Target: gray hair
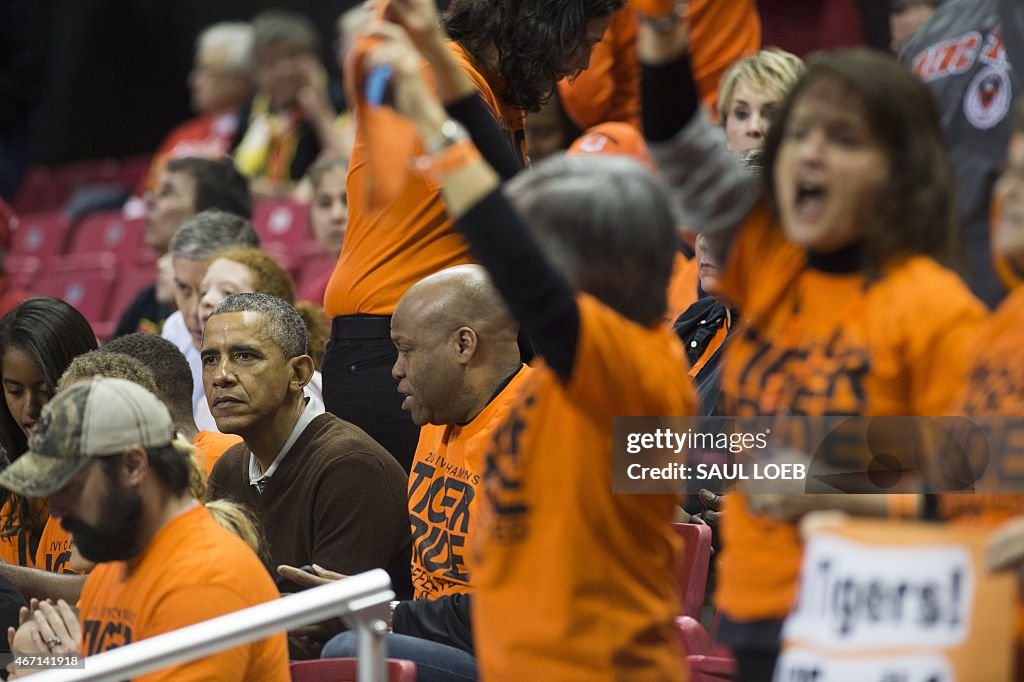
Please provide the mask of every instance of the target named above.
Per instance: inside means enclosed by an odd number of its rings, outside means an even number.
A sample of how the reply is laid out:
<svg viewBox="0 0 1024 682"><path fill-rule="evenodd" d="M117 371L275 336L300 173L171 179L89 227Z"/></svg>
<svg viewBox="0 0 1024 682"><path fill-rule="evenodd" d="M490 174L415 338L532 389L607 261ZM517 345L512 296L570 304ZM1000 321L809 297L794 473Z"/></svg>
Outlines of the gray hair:
<svg viewBox="0 0 1024 682"><path fill-rule="evenodd" d="M216 209L209 209L201 212L186 220L177 230L169 245L169 250L172 256L186 258L193 260L205 260L215 253L228 247L239 246L260 247L259 238L250 221L237 215Z"/></svg>
<svg viewBox="0 0 1024 682"><path fill-rule="evenodd" d="M279 43L286 43L297 47L308 53L316 55L320 50L320 39L312 22L304 14L281 9L269 9L256 15L252 20L254 36L253 52L257 55L263 50L272 45Z"/></svg>
<svg viewBox="0 0 1024 682"><path fill-rule="evenodd" d="M223 49L226 59L226 68L244 73L251 69L254 35L252 26L246 22L219 22L204 29L197 39L196 50L197 56L209 50Z"/></svg>
<svg viewBox="0 0 1024 682"><path fill-rule="evenodd" d="M562 154L543 161L529 171L519 174L506 184L506 192L529 224L531 233L555 268L577 289L591 294L629 319L647 325L659 321L666 309L666 290L677 248L676 223L665 183L633 159L611 156L570 157Z"/></svg>
<svg viewBox="0 0 1024 682"><path fill-rule="evenodd" d="M307 335L305 325L301 316L292 305L282 299L267 294L257 293L240 293L229 296L213 309L211 317L224 313L247 312L254 312L262 315L272 341L279 346L286 358L292 358L307 354Z"/></svg>

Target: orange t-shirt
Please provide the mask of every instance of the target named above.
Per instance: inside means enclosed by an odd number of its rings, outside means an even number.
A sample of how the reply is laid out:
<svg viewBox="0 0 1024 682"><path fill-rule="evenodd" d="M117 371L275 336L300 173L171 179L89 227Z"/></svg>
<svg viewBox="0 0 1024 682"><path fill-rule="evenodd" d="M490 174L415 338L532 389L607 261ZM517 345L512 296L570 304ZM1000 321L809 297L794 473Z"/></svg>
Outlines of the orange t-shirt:
<svg viewBox="0 0 1024 682"><path fill-rule="evenodd" d="M972 345L987 313L959 277L927 257L912 257L888 267L880 280L869 283L863 273L835 274L808 267L806 251L788 241L764 204L756 208L737 236L722 280L728 298L736 302L748 327L731 338L721 369L722 395L725 415L941 415L961 388ZM802 550L795 525L749 514L744 495L728 495L722 521L724 548L718 560L717 605L734 621L785 617L794 598Z"/></svg>
<svg viewBox="0 0 1024 682"><path fill-rule="evenodd" d="M558 83L558 93L564 110L576 126L583 130L608 121L621 121L640 129L640 69L636 50L637 30L636 19L630 7L624 7L614 14L609 28L600 42L593 47L588 68L577 76L564 79Z"/></svg>
<svg viewBox="0 0 1024 682"><path fill-rule="evenodd" d="M1006 298L981 330L968 371L965 388L948 412L953 415L1018 417L1024 414L1024 364L1020 361L1021 349L1024 344L1024 287L1018 286ZM957 493L940 495L940 516L950 519L968 518L995 524L1024 513L1024 494L977 494Z"/></svg>
<svg viewBox="0 0 1024 682"><path fill-rule="evenodd" d="M686 680L687 671L673 623L679 605L674 567L681 548L671 525L679 497L672 494L630 495L612 493L612 418L618 416L695 414L696 398L685 372L685 360L679 340L661 324L649 329L629 321L587 294L578 295L580 328L573 375L567 384L541 363L522 385L516 401L485 459L485 476L470 564L476 589L473 610L474 638L482 680Z"/></svg>
<svg viewBox="0 0 1024 682"><path fill-rule="evenodd" d="M128 562L101 563L95 567L84 585L79 605L83 633L82 652L92 655L278 598L278 592L261 562L242 540L216 523L204 506L198 504L165 525L136 558ZM229 680L271 682L285 682L290 679L286 635L279 633L265 639L225 650L192 662L185 663L135 678L136 682Z"/></svg>
<svg viewBox="0 0 1024 682"><path fill-rule="evenodd" d="M0 536L0 558L4 563L26 567L33 567L38 544L44 529L33 533L21 526L15 534ZM48 515L48 505L44 499L30 501L39 519L46 519ZM11 502L6 502L0 512L0 527L6 526L11 514ZM19 521L14 524L20 526Z"/></svg>
<svg viewBox="0 0 1024 682"><path fill-rule="evenodd" d="M240 436L209 431L199 431L192 441L192 445L198 450L200 463L208 477L219 458L230 448L243 441Z"/></svg>
<svg viewBox="0 0 1024 682"><path fill-rule="evenodd" d="M70 535L61 525L59 519L49 516L43 530L34 560L34 568L54 573L78 573L68 566L71 556L71 548L72 540Z"/></svg>
<svg viewBox="0 0 1024 682"><path fill-rule="evenodd" d="M412 166L413 159L423 153L421 141L417 139L413 157L406 160L397 160L392 170L405 175L400 194L387 205L376 210L369 205L370 165L371 155L365 121L357 117L354 143L348 177L349 221L342 251L326 291L324 307L328 317L357 314L390 315L407 289L423 278L446 268L471 262L467 245L455 231L439 193L439 186ZM504 105L491 85L498 82L496 75L485 75L458 43L450 43L453 53L500 124L513 138L521 158L525 159L524 115L520 110ZM396 116L390 120L388 134L398 136L412 127L411 123ZM349 94L361 102L363 94L354 87Z"/></svg>
<svg viewBox="0 0 1024 682"><path fill-rule="evenodd" d="M756 0L693 0L690 4L689 19L691 28L690 51L695 78L705 106L709 112L717 112L718 85L724 72L736 61L756 53L761 48L761 25Z"/></svg>
<svg viewBox="0 0 1024 682"><path fill-rule="evenodd" d="M409 505L413 542L411 569L415 599L434 599L445 595L470 592L470 574L466 564L467 539L473 535L478 504L478 485L482 475L484 453L493 439L494 432L501 424L521 385L532 371L524 365L513 378L473 420L464 425L427 425L422 427L409 478Z"/></svg>

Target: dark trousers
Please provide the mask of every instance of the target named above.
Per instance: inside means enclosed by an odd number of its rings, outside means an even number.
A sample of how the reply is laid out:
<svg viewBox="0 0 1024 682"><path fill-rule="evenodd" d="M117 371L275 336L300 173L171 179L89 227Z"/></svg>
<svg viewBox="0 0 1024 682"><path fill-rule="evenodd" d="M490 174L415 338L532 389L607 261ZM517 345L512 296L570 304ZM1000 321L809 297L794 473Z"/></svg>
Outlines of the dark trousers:
<svg viewBox="0 0 1024 682"><path fill-rule="evenodd" d="M748 650L732 650L737 663L737 672L735 682L772 682L774 671L779 652L775 650L767 651L746 649Z"/></svg>
<svg viewBox="0 0 1024 682"><path fill-rule="evenodd" d="M392 454L408 473L419 437L419 427L414 424L409 414L400 410L403 398L397 391L397 382L392 378L391 371L397 357L397 352L389 338L339 338L335 324L321 366L324 399L327 411L360 427Z"/></svg>
<svg viewBox="0 0 1024 682"><path fill-rule="evenodd" d="M472 655L460 649L424 639L396 634L387 634L386 638L387 656L393 659L411 660L417 664L416 677L419 682L473 682L477 679L475 660ZM357 655L357 645L355 632L344 632L330 640L323 649L321 658L338 658L353 657Z"/></svg>
<svg viewBox="0 0 1024 682"><path fill-rule="evenodd" d="M715 635L716 641L730 647L737 664L736 682L771 682L779 652L782 620L732 621L726 614L721 614L718 629Z"/></svg>

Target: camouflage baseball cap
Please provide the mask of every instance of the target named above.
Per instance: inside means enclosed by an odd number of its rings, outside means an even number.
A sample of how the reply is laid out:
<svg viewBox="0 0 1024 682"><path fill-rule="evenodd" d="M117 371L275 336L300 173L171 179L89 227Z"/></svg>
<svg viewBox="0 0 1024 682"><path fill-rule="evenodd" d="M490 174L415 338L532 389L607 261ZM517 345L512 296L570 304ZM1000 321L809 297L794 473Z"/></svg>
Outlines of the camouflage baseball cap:
<svg viewBox="0 0 1024 682"><path fill-rule="evenodd" d="M155 395L135 383L120 379L98 377L91 380L77 383L56 395L43 409L38 423L30 438L28 451L0 473L0 485L26 497L46 497L63 488L93 457L119 454L134 444L149 448L171 444L175 433L173 423L166 407Z"/></svg>

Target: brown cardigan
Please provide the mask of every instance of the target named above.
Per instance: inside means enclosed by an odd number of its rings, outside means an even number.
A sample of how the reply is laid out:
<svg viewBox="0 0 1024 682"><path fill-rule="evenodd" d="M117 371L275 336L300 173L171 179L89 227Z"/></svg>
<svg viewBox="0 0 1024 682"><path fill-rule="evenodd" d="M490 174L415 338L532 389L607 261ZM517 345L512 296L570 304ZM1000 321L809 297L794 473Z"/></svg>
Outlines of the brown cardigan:
<svg viewBox="0 0 1024 682"><path fill-rule="evenodd" d="M407 500L407 476L399 464L383 447L355 425L328 413L316 417L304 430L260 494L249 482L249 450L244 443L234 446L219 459L209 477L210 499L229 499L246 505L261 523L273 568L282 563L298 567L314 563L347 576L375 568L387 569L398 599L412 598L410 575L411 539Z"/></svg>

